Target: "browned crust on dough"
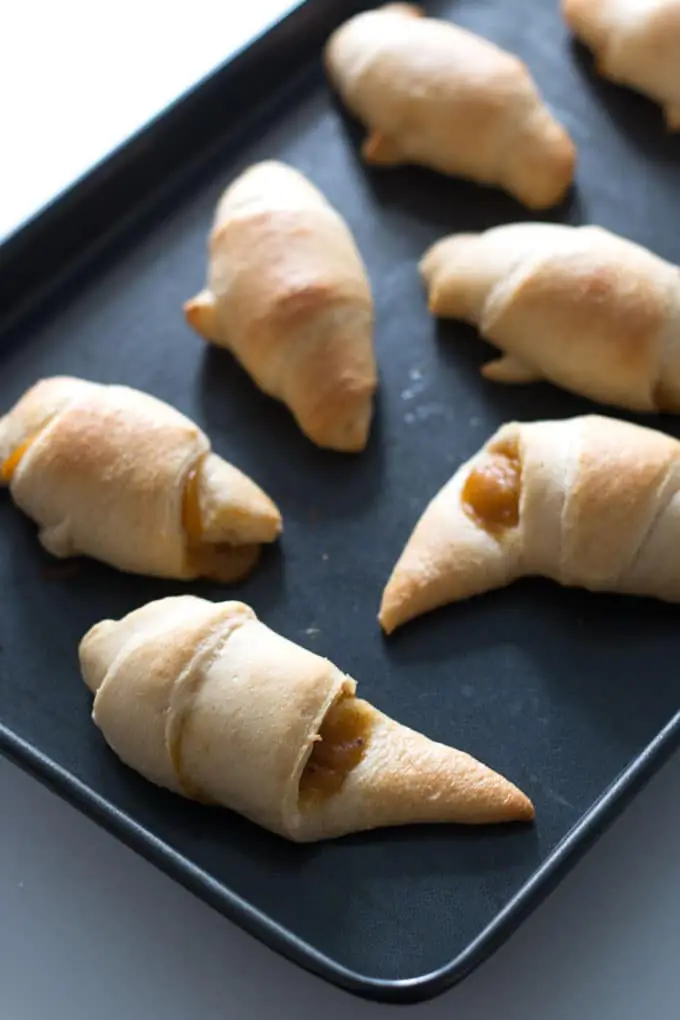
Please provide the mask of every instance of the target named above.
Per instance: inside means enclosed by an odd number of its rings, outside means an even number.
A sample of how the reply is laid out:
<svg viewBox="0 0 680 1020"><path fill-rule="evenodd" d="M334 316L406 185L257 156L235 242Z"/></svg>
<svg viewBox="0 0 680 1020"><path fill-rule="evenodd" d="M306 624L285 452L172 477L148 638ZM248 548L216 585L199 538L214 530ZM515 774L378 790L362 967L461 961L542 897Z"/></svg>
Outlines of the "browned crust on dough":
<svg viewBox="0 0 680 1020"><path fill-rule="evenodd" d="M562 334L560 343L566 348L567 336L570 350L561 351L560 360L596 380L599 374L606 382L614 379L618 390L628 389L634 393L640 390L640 380L647 380L647 402L651 410L653 406L653 387L658 372L660 340L667 313L667 297L650 281L649 274L637 276L625 265L622 272L607 256L584 258L582 251L567 255L557 255L544 259L517 287L508 306L482 328L489 339L502 343L504 331L510 325L513 331L526 328L527 335L541 329L547 333L545 342L550 343L550 330Z"/></svg>

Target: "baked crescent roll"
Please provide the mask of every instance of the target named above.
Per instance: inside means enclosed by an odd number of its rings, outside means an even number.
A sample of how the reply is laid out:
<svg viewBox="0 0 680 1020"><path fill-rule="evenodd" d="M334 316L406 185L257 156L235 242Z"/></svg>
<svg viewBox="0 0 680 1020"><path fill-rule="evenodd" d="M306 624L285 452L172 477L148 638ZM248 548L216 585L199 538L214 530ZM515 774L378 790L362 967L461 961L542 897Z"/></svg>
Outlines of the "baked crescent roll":
<svg viewBox="0 0 680 1020"><path fill-rule="evenodd" d="M210 441L197 425L169 405L138 390L65 377L43 379L28 390L0 423L0 485L8 485L15 503L38 524L41 544L57 558L85 554L125 571L181 579L208 577L225 582L239 579L255 565L261 543L274 541L281 529L281 517L275 505L251 479L210 450Z"/></svg>
<svg viewBox="0 0 680 1020"><path fill-rule="evenodd" d="M345 222L320 193L301 173L283 164L269 160L249 168L226 189L218 205L209 244L208 287L183 306L188 323L206 339L231 351L263 391L288 405L304 434L319 446L350 452L360 451L366 446L372 413L372 397L378 381L372 341L373 307L370 286L361 257Z"/></svg>
<svg viewBox="0 0 680 1020"><path fill-rule="evenodd" d="M680 130L680 0L561 0L564 17L575 34L594 52L599 73L614 82L633 87L662 105L668 127L672 131Z"/></svg>
<svg viewBox="0 0 680 1020"><path fill-rule="evenodd" d="M642 247L596 226L573 227L546 223L520 223L491 229L483 233L452 235L435 244L424 256L420 268L428 289L430 310L437 316L464 319L478 327L482 335L503 351L502 357L487 363L481 371L487 378L507 384L545 379L599 402L616 405L636 411L680 411L680 270Z"/></svg>
<svg viewBox="0 0 680 1020"><path fill-rule="evenodd" d="M238 602L212 603L189 595L155 601L117 621L107 620L95 625L80 642L80 662L85 682L95 696L93 718L117 756L150 781L190 798L230 808L268 829L295 841L312 841L383 826L420 822L490 823L534 818L531 802L515 786L463 752L441 745L391 720L355 694L356 683L327 660L282 637L262 624L248 606Z"/></svg>
<svg viewBox="0 0 680 1020"><path fill-rule="evenodd" d="M502 187L532 209L545 208L561 201L573 178L576 150L566 131L548 112L525 65L515 56L452 23L425 17L419 7L405 3L393 3L352 17L332 34L325 51L327 73L346 105L369 130L361 152L367 163L379 165L420 164L443 173L468 178L481 183Z"/></svg>
<svg viewBox="0 0 680 1020"><path fill-rule="evenodd" d="M605 417L585 416L566 420L504 424L471 460L462 465L426 508L416 526L384 590L379 619L386 632L431 609L506 585L524 575L544 576L565 585L680 601L680 442L659 432Z"/></svg>

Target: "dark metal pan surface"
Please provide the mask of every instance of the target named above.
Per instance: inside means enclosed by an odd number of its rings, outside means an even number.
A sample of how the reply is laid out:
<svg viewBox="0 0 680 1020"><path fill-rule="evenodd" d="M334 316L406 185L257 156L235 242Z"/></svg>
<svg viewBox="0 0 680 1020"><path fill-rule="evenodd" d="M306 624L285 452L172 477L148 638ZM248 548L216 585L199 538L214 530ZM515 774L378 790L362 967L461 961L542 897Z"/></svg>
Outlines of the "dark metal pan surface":
<svg viewBox="0 0 680 1020"><path fill-rule="evenodd" d="M593 406L550 386L506 388L483 381L477 370L490 351L470 329L431 320L415 267L426 246L447 232L530 218L524 209L500 193L418 170L368 171L357 158L359 131L334 101L321 76L320 51L324 36L356 5L310 0L249 50L226 63L0 251L0 308L7 318L0 346L0 408L6 409L36 378L60 372L136 386L173 403L206 428L216 449L253 475L283 508L286 534L249 580L228 592L210 584L180 585L119 574L93 562L58 563L40 551L33 525L0 495L0 745L14 759L241 925L303 965L361 995L406 1002L434 995L465 975L511 932L678 743L678 683L670 666L680 655L679 609L651 601L592 595L535 580L434 613L384 640L375 621L381 590L420 511L451 473L504 420L572 416ZM227 812L194 805L152 787L116 761L89 720L90 697L80 679L75 649L89 625L179 590L247 600L270 626L335 661L359 680L361 693L396 718L443 741L464 748L518 783L537 804L536 826L470 830L448 827L386 831L308 847L290 845ZM307 173L347 219L356 236L374 284L381 385L371 443L362 457L339 456L316 449L300 434L287 410L260 394L228 354L205 346L184 324L180 306L204 280L206 234L220 190L243 166L265 157L280 157ZM524 57L551 106L580 146L577 186L568 202L546 218L605 225L680 263L680 142L665 133L659 111L643 98L598 80L587 55L571 43L554 0L460 0L430 5L431 12L457 20ZM676 418L651 422L680 436Z"/></svg>

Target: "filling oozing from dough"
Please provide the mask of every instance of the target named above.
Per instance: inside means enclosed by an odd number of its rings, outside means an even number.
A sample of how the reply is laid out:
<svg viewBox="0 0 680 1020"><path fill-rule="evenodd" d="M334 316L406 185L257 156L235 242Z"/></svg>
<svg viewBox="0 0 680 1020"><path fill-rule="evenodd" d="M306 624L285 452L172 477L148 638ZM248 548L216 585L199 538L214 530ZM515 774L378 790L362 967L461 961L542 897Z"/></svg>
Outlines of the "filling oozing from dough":
<svg viewBox="0 0 680 1020"><path fill-rule="evenodd" d="M34 435L29 437L18 446L14 450L0 465L0 476L1 480L9 485L23 457L37 437Z"/></svg>
<svg viewBox="0 0 680 1020"><path fill-rule="evenodd" d="M202 524L199 497L199 479L200 471L203 461L199 460L190 470L186 479L183 499L182 518L182 524L190 545L200 545L202 538Z"/></svg>
<svg viewBox="0 0 680 1020"><path fill-rule="evenodd" d="M488 449L478 463L471 471L464 485L461 496L463 507L467 515L477 524L491 533L498 533L517 526L519 519L519 506L521 490L521 461L517 437L501 440Z"/></svg>
<svg viewBox="0 0 680 1020"><path fill-rule="evenodd" d="M222 544L206 543L202 540L203 531L199 492L201 467L203 463L202 459L188 472L183 496L182 513L182 525L188 540L188 561L191 569L202 577L222 583L231 583L248 574L257 560L260 553L260 546L256 544L236 546L226 543Z"/></svg>
<svg viewBox="0 0 680 1020"><path fill-rule="evenodd" d="M301 777L299 789L301 801L317 803L337 793L342 787L348 775L361 761L369 742L372 728L373 710L367 702L350 695L341 696L331 707L324 719Z"/></svg>

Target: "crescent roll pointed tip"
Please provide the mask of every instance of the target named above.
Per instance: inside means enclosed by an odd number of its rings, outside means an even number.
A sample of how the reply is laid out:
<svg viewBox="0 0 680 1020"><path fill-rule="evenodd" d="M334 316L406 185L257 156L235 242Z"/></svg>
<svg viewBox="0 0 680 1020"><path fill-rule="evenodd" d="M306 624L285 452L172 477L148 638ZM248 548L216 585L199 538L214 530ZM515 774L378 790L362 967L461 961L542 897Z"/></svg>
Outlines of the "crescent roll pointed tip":
<svg viewBox="0 0 680 1020"><path fill-rule="evenodd" d="M348 226L319 190L298 171L278 161L266 161L250 167L227 188L218 204L210 239L208 286L183 306L187 322L203 337L230 350L264 392L288 405L303 433L317 445L345 452L358 452L367 445L377 373L373 344L373 302L366 270Z"/></svg>
<svg viewBox="0 0 680 1020"><path fill-rule="evenodd" d="M320 773L308 764L301 781L302 823L297 834L298 839L305 841L342 835L356 831L396 825L432 823L489 824L516 821L532 821L535 810L529 798L510 782L466 753L434 741L394 721L363 700L352 696L338 699L327 713L321 728L322 740L317 744L320 760L324 762L324 735L342 737L342 726L351 732L353 726L364 735L365 746L360 759L348 772L341 787L330 796L315 788Z"/></svg>
<svg viewBox="0 0 680 1020"><path fill-rule="evenodd" d="M209 289L205 288L194 297L186 301L183 306L183 310L187 324L197 333L206 340L216 342L219 336L220 327L217 315L217 308L214 296Z"/></svg>
<svg viewBox="0 0 680 1020"><path fill-rule="evenodd" d="M153 602L117 621L101 621L82 638L79 651L83 679L94 695L93 719L118 757L149 780L191 798L225 806L290 839L301 842L330 838L382 826L427 822L488 823L532 819L532 804L515 786L468 755L438 743L393 721L356 695L356 684L328 661L264 627L249 607L235 602L214 604L188 595Z"/></svg>
<svg viewBox="0 0 680 1020"><path fill-rule="evenodd" d="M255 482L236 467L214 453L210 453L200 465L198 483L198 507L200 515L201 534L203 541L216 544L223 543L237 544L268 543L275 541L282 529L281 513L273 502Z"/></svg>
<svg viewBox="0 0 680 1020"><path fill-rule="evenodd" d="M480 526L470 506L471 499L483 505L485 479L488 479L488 510L509 522L518 511L521 477L521 454L515 424L503 427L479 454L461 467L426 507L392 572L383 594L379 615L382 628L388 634L411 619L452 602L462 600L509 583L516 577L519 564L515 530L511 527L486 530ZM471 490L470 477L479 478L479 489Z"/></svg>
<svg viewBox="0 0 680 1020"><path fill-rule="evenodd" d="M529 209L538 211L551 208L564 200L573 182L578 157L576 146L564 127L555 120L546 107L541 106L535 115L533 130L529 133L521 146L521 156L517 155L512 169L508 168L508 179L507 190Z"/></svg>

